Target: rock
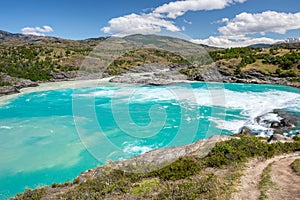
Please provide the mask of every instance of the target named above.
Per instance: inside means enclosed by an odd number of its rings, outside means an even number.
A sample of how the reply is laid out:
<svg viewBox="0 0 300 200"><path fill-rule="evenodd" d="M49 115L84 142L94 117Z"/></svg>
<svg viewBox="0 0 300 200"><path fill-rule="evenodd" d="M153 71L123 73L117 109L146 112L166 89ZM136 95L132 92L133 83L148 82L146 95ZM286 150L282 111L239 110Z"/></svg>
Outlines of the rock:
<svg viewBox="0 0 300 200"><path fill-rule="evenodd" d="M286 118L284 118L280 120L280 123L281 127L294 127L295 125L288 119Z"/></svg>
<svg viewBox="0 0 300 200"><path fill-rule="evenodd" d="M27 79L19 79L19 81L13 85L18 89L20 89L28 87L34 87L38 86L38 83L32 81Z"/></svg>
<svg viewBox="0 0 300 200"><path fill-rule="evenodd" d="M278 142L284 142L282 143L287 142L293 142L294 140L292 138L288 137L278 134L273 134L268 140L269 143Z"/></svg>
<svg viewBox="0 0 300 200"><path fill-rule="evenodd" d="M57 80L66 80L72 78L74 78L75 75L69 72L65 72L62 71L58 72L51 72L50 74L52 78L52 79Z"/></svg>
<svg viewBox="0 0 300 200"><path fill-rule="evenodd" d="M21 93L20 92L16 87L12 86L3 86L5 87L0 87L0 96L8 95L17 93Z"/></svg>
<svg viewBox="0 0 300 200"><path fill-rule="evenodd" d="M198 157L202 157L206 156L215 145L218 142L232 139L234 137L222 135L215 135L208 139L198 141L187 145L168 148L160 149L156 149L135 157L128 160L115 162L112 163L108 166L110 167L124 171L139 173L146 173L155 170L159 169L173 162L177 159L181 157L188 156L192 156L194 155Z"/></svg>
<svg viewBox="0 0 300 200"><path fill-rule="evenodd" d="M280 122L274 121L275 122L271 122L271 126L269 127L277 129L281 127L281 126Z"/></svg>
<svg viewBox="0 0 300 200"><path fill-rule="evenodd" d="M171 66L173 70L171 70L165 66L164 67L160 65L151 64L151 65L144 66L140 66L132 69L128 72L122 74L118 76L116 76L109 80L111 82L123 83L134 84L138 84L159 85L166 85L187 80L187 76L181 74L177 71L177 67L180 68L180 67L173 65Z"/></svg>
<svg viewBox="0 0 300 200"><path fill-rule="evenodd" d="M206 68L202 68L199 66L200 70L201 69L200 73L196 76L195 75L194 80L200 81L213 82L223 82L227 77L226 78L220 73L218 68L214 66L209 66Z"/></svg>
<svg viewBox="0 0 300 200"><path fill-rule="evenodd" d="M256 134L253 134L251 130L248 128L244 126L244 128L243 126L239 132L239 134L250 135L251 136Z"/></svg>

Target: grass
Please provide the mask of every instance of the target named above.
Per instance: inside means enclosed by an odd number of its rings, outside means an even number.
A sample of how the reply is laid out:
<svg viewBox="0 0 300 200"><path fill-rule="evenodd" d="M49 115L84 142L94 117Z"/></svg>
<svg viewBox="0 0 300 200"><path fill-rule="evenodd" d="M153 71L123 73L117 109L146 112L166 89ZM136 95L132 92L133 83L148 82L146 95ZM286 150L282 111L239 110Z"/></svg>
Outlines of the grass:
<svg viewBox="0 0 300 200"><path fill-rule="evenodd" d="M159 178L154 178L147 180L143 180L142 182L133 184L133 185L130 191L131 194L138 195L146 194L146 193L151 191L158 187L160 182Z"/></svg>
<svg viewBox="0 0 300 200"><path fill-rule="evenodd" d="M262 60L257 60L256 62L248 65L243 68L242 71L247 71L253 69L254 69L261 72L261 73L266 74L274 74L278 68L278 66L270 64L264 64L263 65Z"/></svg>
<svg viewBox="0 0 300 200"><path fill-rule="evenodd" d="M264 200L268 198L267 193L268 189L275 186L275 183L271 180L270 171L271 173L271 168L273 163L270 163L263 171L261 177L261 179L259 183L259 187L261 194L260 192L259 200Z"/></svg>
<svg viewBox="0 0 300 200"><path fill-rule="evenodd" d="M293 171L299 175L300 175L300 159L296 159L296 160L292 162L294 163L291 163L290 167L291 167Z"/></svg>

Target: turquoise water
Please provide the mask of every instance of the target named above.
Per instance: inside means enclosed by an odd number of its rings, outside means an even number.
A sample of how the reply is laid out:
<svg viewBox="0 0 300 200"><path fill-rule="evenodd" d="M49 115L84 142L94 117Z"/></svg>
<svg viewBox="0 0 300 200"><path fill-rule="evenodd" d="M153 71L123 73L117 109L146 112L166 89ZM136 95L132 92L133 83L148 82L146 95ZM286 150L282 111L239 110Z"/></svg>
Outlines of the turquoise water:
<svg viewBox="0 0 300 200"><path fill-rule="evenodd" d="M6 199L27 188L33 188L53 183L60 183L68 180L72 181L80 172L103 164L110 160L126 159L153 149L187 144L200 139L209 137L215 134L229 134L236 133L244 124L249 124L256 117L276 109L282 109L300 115L300 89L270 85L218 84L193 83L191 84L180 84L169 86L119 86L93 87L34 92L22 95L1 106L0 113L0 199Z"/></svg>

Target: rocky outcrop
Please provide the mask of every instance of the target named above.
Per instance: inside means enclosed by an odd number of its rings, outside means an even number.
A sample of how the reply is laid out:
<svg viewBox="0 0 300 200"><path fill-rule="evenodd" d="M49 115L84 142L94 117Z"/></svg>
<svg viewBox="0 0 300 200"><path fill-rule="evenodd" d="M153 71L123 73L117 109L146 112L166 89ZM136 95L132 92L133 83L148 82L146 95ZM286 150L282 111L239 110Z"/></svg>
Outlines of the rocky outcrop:
<svg viewBox="0 0 300 200"><path fill-rule="evenodd" d="M244 71L236 75L228 70L221 68L222 65L216 63L209 66L205 66L205 67L198 66L197 68L199 72L195 75L192 77L188 77L192 80L199 81L216 82L235 83L258 84L277 84L290 86L300 88L300 83L294 82L290 82L292 78L288 77L279 77L276 75L270 75L264 74L254 69L249 69L251 70Z"/></svg>
<svg viewBox="0 0 300 200"><path fill-rule="evenodd" d="M214 82L223 82L227 79L225 75L225 78L216 68L212 67L209 67L205 69L202 69L200 73L193 79L197 81Z"/></svg>
<svg viewBox="0 0 300 200"><path fill-rule="evenodd" d="M253 120L249 120L246 124L245 126L240 129L239 134L249 135L256 136L262 136L269 137L273 135L279 135L286 136L290 138L298 134L299 130L297 130L297 127L299 127L300 117L292 112L289 112L282 110L277 109L265 114L257 117ZM256 129L254 128L259 127Z"/></svg>
<svg viewBox="0 0 300 200"><path fill-rule="evenodd" d="M167 66L156 64L147 64L149 65L145 65L130 69L127 73L122 74L114 77L109 81L112 82L120 83L137 84L160 85L165 85L183 81L187 80L187 76L183 75L178 72L181 68L178 64L178 66L174 65Z"/></svg>
<svg viewBox="0 0 300 200"><path fill-rule="evenodd" d="M15 87L13 86L2 86L4 87L0 87L0 96L8 95L17 93L21 92Z"/></svg>
<svg viewBox="0 0 300 200"><path fill-rule="evenodd" d="M6 74L2 73L0 73L0 82L8 84L6 85L8 86L4 86L0 87L0 96L12 94L21 92L19 90L23 88L30 87L34 87L38 86L38 83L32 81L27 79L18 78L12 77Z"/></svg>
<svg viewBox="0 0 300 200"><path fill-rule="evenodd" d="M68 80L72 78L75 78L76 76L76 72L65 72L61 71L59 72L51 72L51 77L50 81L59 81Z"/></svg>
<svg viewBox="0 0 300 200"><path fill-rule="evenodd" d="M281 143L288 142L293 142L294 140L292 138L288 137L278 134L273 134L268 140L269 143L278 142L283 142Z"/></svg>
<svg viewBox="0 0 300 200"><path fill-rule="evenodd" d="M119 169L123 171L138 173L144 173L159 169L173 162L179 158L186 156L190 156L205 157L215 145L218 142L229 140L235 137L220 135L216 135L208 139L200 140L191 144L180 146L171 147L171 148L156 149L146 153L127 160L108 163L106 166L110 168ZM106 170L102 167L98 167L100 168L93 169L82 173L77 177L80 182L85 181L90 177L95 177Z"/></svg>

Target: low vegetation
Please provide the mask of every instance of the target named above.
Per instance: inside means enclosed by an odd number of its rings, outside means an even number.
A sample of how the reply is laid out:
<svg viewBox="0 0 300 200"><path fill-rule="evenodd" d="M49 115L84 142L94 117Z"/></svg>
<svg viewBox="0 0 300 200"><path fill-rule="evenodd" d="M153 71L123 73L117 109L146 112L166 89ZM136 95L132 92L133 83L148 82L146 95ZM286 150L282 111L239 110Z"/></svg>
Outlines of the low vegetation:
<svg viewBox="0 0 300 200"><path fill-rule="evenodd" d="M78 70L80 64L76 62L79 56L86 55L89 51L88 49L84 50L77 49L61 48L57 48L37 46L29 46L0 46L0 72L5 73L13 77L23 78L32 80L33 81L48 80L52 77L50 75L53 70L53 72L64 71L71 71Z"/></svg>
<svg viewBox="0 0 300 200"><path fill-rule="evenodd" d="M149 173L141 174L131 173L105 167L102 173L96 177L87 179L85 182L78 182L78 180L72 184L72 189L65 190L66 192L55 197L59 199L102 199L104 198L117 199L127 198L132 199L219 199L230 199L232 193L235 189L241 175L240 171L245 162L249 159L259 157L269 158L273 156L300 150L300 142L296 141L291 143L267 143L259 138L239 135L239 139L233 139L217 143L211 151L206 157L202 158L195 156L186 156L179 159L164 168ZM24 199L34 195L38 197L43 196L48 189L48 195L51 195L51 188L43 188L45 189L28 190L24 193L17 196L17 199ZM268 172L266 171L261 183L261 189L268 181Z"/></svg>
<svg viewBox="0 0 300 200"><path fill-rule="evenodd" d="M118 75L132 68L134 68L142 65L155 63L160 65L164 65L166 66L172 64L183 64L190 65L189 61L179 55L176 54L171 52L160 49L148 48L150 49L140 49L134 50L127 52L118 58L113 61L108 67L105 72L109 74L110 75Z"/></svg>
<svg viewBox="0 0 300 200"><path fill-rule="evenodd" d="M243 71L251 69L254 69L268 75L272 74L279 77L299 77L300 73L300 50L299 46L274 46L270 48L253 48L249 47L237 48L232 48L228 49L209 52L210 55L215 62L219 61L224 64L223 66L226 70L231 71L236 75L240 74ZM295 78L292 80L296 81L299 79Z"/></svg>
<svg viewBox="0 0 300 200"><path fill-rule="evenodd" d="M262 176L261 174L261 179L259 183L260 194L259 199L259 200L263 200L268 198L267 193L267 192L270 188L275 186L275 183L272 181L270 173L271 173L272 162L263 170Z"/></svg>
<svg viewBox="0 0 300 200"><path fill-rule="evenodd" d="M299 175L300 175L300 159L297 159L290 165L293 171Z"/></svg>

